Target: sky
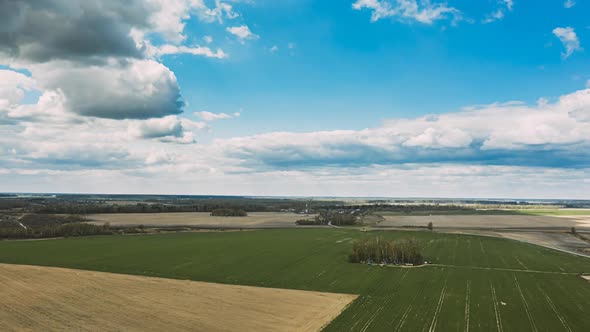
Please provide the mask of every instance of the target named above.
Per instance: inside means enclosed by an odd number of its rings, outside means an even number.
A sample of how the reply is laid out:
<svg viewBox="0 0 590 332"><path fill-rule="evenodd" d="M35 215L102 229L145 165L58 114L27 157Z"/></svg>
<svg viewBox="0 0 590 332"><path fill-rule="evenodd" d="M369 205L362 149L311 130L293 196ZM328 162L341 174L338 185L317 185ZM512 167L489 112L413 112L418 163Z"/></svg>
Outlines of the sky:
<svg viewBox="0 0 590 332"><path fill-rule="evenodd" d="M590 2L569 0L534 1L524 0L340 0L167 0L93 1L78 0L10 1L0 2L0 192L138 193L232 195L520 198L590 199L590 56L585 49L590 43Z"/></svg>

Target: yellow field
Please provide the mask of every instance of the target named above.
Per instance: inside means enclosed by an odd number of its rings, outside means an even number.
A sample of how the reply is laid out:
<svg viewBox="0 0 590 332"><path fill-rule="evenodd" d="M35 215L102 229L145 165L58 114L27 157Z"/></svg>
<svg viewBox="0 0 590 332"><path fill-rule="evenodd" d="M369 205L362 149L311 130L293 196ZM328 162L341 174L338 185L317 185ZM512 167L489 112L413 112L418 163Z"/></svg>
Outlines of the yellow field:
<svg viewBox="0 0 590 332"><path fill-rule="evenodd" d="M87 331L247 331L318 331L338 315L357 295L351 295L228 285L77 270L58 268L0 264L0 331L34 330L39 331L62 331L66 330Z"/></svg>
<svg viewBox="0 0 590 332"><path fill-rule="evenodd" d="M121 225L169 226L214 226L227 227L278 226L294 226L296 220L309 218L309 215L305 215L292 213L260 212L249 213L247 217L228 217L210 216L210 213L190 212L192 213L140 213L128 214L122 213L89 215L88 219L97 224L102 224L108 221L112 225Z"/></svg>

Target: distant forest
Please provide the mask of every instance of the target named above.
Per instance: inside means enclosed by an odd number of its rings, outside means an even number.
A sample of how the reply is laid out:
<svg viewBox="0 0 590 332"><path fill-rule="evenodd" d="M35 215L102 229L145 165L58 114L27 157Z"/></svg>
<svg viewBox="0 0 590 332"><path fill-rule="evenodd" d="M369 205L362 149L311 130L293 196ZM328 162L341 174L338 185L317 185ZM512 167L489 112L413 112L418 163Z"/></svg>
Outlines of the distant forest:
<svg viewBox="0 0 590 332"><path fill-rule="evenodd" d="M45 214L80 214L121 213L153 213L176 212L212 212L217 209L226 209L243 210L247 212L304 212L308 210L341 205L345 203L332 201L314 201L306 200L270 198L210 197L194 199L175 198L134 200L92 199L79 197L77 198L70 197L66 198L0 198L0 210L25 212Z"/></svg>

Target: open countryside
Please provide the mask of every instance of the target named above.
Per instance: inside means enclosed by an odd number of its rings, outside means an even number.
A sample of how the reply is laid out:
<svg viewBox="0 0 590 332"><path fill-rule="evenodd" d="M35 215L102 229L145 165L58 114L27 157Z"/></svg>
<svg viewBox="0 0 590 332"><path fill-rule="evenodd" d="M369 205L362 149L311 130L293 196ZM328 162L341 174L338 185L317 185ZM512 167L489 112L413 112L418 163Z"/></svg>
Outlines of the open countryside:
<svg viewBox="0 0 590 332"><path fill-rule="evenodd" d="M360 295L335 320L325 327L325 331L367 331L371 330L426 331L583 331L590 322L590 316L585 314L590 308L590 284L579 275L590 272L590 260L545 248L504 239L467 235L443 234L417 231L362 232L355 229L295 229L291 230L265 230L246 232L220 232L127 236L116 236L38 241L22 241L0 242L0 261L5 263L42 265L138 275L231 284ZM353 240L377 234L386 239L416 238L424 247L424 255L431 264L410 268L348 263L347 259ZM38 252L49 253L41 256Z"/></svg>
<svg viewBox="0 0 590 332"><path fill-rule="evenodd" d="M0 332L590 332L590 0L342 0L0 0Z"/></svg>
<svg viewBox="0 0 590 332"><path fill-rule="evenodd" d="M439 211L430 211L406 214L398 212L382 211L375 211L363 216L366 230L401 230L415 228L424 228L428 223L432 223L439 230L447 232L487 235L519 240L568 251L590 255L590 243L582 237L571 236L570 232L573 227L582 233L590 233L590 210L582 209L549 209L487 210L472 210L467 214L449 214ZM89 223L97 225L108 223L113 226L178 227L188 229L233 229L294 228L298 220L315 217L314 215L283 212L253 212L244 217L235 217L229 218L213 216L204 212L194 212L190 213L127 213L91 214L86 216Z"/></svg>

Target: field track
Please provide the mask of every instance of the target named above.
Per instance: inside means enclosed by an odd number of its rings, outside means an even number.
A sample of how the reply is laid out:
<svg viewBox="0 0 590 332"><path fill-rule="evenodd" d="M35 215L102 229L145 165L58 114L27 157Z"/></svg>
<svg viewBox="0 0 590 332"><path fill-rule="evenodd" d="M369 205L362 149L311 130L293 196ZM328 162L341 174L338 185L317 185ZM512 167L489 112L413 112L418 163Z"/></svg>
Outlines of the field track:
<svg viewBox="0 0 590 332"><path fill-rule="evenodd" d="M353 295L230 285L86 271L58 268L0 264L0 331L34 330L39 331L61 331L65 330L88 331L171 331L318 331L338 315L357 296Z"/></svg>

